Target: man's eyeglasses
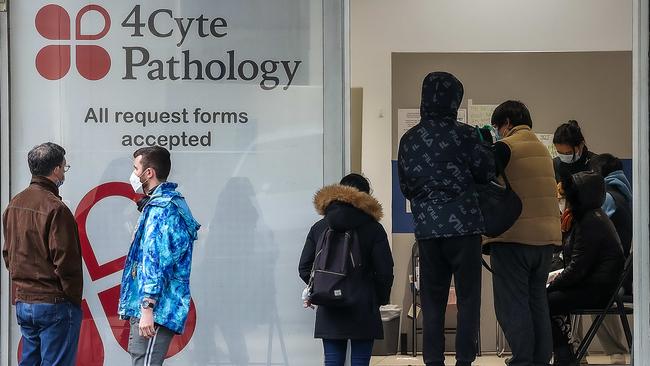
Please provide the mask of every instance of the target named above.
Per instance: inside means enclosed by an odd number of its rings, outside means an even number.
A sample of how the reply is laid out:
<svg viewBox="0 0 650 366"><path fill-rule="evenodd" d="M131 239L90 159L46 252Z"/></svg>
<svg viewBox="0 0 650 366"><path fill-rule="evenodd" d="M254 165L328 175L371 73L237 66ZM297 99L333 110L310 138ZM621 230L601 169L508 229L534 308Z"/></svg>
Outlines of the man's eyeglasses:
<svg viewBox="0 0 650 366"><path fill-rule="evenodd" d="M68 172L71 166L66 164L66 165L63 166L63 168L64 172Z"/></svg>

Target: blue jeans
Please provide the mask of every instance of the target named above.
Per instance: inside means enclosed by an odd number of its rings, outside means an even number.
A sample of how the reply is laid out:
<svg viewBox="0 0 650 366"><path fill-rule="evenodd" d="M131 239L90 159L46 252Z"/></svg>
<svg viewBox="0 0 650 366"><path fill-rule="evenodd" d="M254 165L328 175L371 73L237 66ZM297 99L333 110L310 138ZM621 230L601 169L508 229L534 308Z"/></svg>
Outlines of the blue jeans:
<svg viewBox="0 0 650 366"><path fill-rule="evenodd" d="M82 311L80 307L69 302L65 302L53 304L45 303L31 303L17 302L16 307L17 321L21 329L23 343L22 348L22 357L20 365L29 366L37 365L48 366L74 366L76 358L79 335L82 317Z"/></svg>
<svg viewBox="0 0 650 366"><path fill-rule="evenodd" d="M347 340L341 340L323 339L324 357L324 366L344 366L347 350ZM351 340L351 366L369 366L374 340Z"/></svg>

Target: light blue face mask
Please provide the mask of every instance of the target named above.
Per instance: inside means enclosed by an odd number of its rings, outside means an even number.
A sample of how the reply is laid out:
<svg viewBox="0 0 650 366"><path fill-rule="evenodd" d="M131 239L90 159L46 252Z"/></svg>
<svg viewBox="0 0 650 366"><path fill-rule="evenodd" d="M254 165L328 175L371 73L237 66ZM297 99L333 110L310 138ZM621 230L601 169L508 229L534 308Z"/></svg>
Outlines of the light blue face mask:
<svg viewBox="0 0 650 366"><path fill-rule="evenodd" d="M499 129L491 125L490 124L491 131L492 131L495 138L495 141L499 141L503 139L506 136L503 136L500 134Z"/></svg>
<svg viewBox="0 0 650 366"><path fill-rule="evenodd" d="M493 128L494 133L495 137L495 141L499 141L499 140L503 139L503 138L499 132L499 130L495 128Z"/></svg>

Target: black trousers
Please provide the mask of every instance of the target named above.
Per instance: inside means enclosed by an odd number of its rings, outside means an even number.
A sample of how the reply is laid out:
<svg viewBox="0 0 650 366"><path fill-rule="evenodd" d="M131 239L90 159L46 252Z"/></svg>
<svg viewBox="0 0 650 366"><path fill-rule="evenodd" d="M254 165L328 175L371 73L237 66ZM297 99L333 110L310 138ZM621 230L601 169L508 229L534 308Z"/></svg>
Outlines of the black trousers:
<svg viewBox="0 0 650 366"><path fill-rule="evenodd" d="M598 286L588 285L577 286L571 288L548 291L548 299L550 314L552 321L553 345L555 348L565 346L569 343L570 324L568 322L562 323L559 318L553 317L567 315L572 311L576 309L593 308L597 309L602 308L606 305L614 291L616 284L603 284Z"/></svg>
<svg viewBox="0 0 650 366"><path fill-rule="evenodd" d="M445 314L452 275L454 276L458 310L457 318L456 351L457 365L469 365L476 359L478 331L480 324L481 284L481 239L478 235L447 238L442 238L418 241L420 257L420 270L421 300L423 316L423 351L424 361L427 366L444 366L444 350L445 346L444 329Z"/></svg>
<svg viewBox="0 0 650 366"><path fill-rule="evenodd" d="M536 246L511 243L498 244L494 243L491 246L491 263L493 270L493 287L495 311L499 324L503 330L512 352L510 366L528 365L548 365L552 354L552 339L548 305L546 297L546 283L553 254L553 246Z"/></svg>

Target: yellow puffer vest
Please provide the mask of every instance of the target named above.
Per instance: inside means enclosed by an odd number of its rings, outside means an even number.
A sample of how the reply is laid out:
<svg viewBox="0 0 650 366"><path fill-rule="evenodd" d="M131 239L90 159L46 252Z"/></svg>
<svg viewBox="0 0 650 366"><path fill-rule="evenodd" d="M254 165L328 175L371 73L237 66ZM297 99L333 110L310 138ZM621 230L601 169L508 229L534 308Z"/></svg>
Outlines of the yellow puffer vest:
<svg viewBox="0 0 650 366"><path fill-rule="evenodd" d="M538 139L528 126L521 125L513 128L502 141L510 148L511 154L505 172L513 189L522 201L523 206L521 215L512 227L498 238L487 238L483 244L495 242L516 243L531 245L561 245L562 237L560 227L560 215L556 191L556 183L552 159L547 149Z"/></svg>

